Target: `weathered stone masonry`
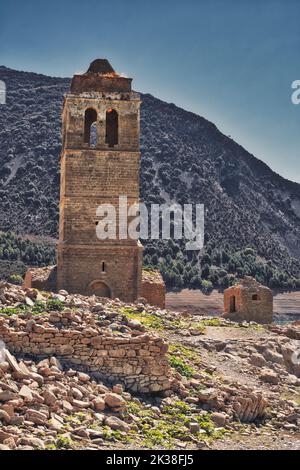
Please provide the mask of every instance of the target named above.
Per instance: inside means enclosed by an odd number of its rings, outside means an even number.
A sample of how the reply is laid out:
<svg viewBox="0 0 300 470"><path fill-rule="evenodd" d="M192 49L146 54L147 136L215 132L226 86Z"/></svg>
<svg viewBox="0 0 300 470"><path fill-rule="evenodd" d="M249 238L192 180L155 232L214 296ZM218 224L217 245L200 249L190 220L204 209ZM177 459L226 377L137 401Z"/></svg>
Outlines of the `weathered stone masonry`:
<svg viewBox="0 0 300 470"><path fill-rule="evenodd" d="M144 393L157 392L170 388L170 370L166 356L167 346L164 340L153 335L143 334L136 336L118 337L100 328L87 327L80 331L71 322L72 312L67 310L61 313L56 312L49 315L49 324L42 325L43 320L39 320L40 324L33 320L18 320L18 328L14 326L16 320L0 317L0 337L11 352L24 355L32 355L40 357L55 356L64 364L71 365L80 370L96 373L98 377L113 383L121 382L128 390L137 391Z"/></svg>
<svg viewBox="0 0 300 470"><path fill-rule="evenodd" d="M273 297L271 289L258 283L254 278L247 276L237 284L228 288L224 292L224 316L236 321L254 321L258 323L271 323L273 315Z"/></svg>
<svg viewBox="0 0 300 470"><path fill-rule="evenodd" d="M146 299L149 304L160 307L161 308L165 308L165 297L166 291L164 282L161 275L158 271L150 271L143 270L142 272L141 295L141 297Z"/></svg>
<svg viewBox="0 0 300 470"><path fill-rule="evenodd" d="M140 130L140 95L131 90L131 79L118 76L106 60L100 59L93 62L87 72L82 75L75 75L72 81L71 92L65 95L62 118L63 126L63 145L61 163L61 186L59 240L57 258L57 290L64 289L71 293L93 294L112 298L116 297L126 301L134 301L140 296L142 255L143 248L139 242L130 238L116 239L98 240L96 233L97 218L96 213L97 207L103 204L113 205L117 211L117 225L119 225L118 210L119 196L128 196L128 206L139 202L139 180L140 158L139 138ZM92 125L97 136L92 143Z"/></svg>
<svg viewBox="0 0 300 470"><path fill-rule="evenodd" d="M140 145L140 95L131 89L132 79L119 76L105 59L98 59L92 63L85 75L74 75L71 86L71 92L65 95L62 117L62 139L59 238L57 249L57 266L45 268L30 268L25 275L24 287L33 287L43 290L58 291L62 289L71 293L116 298L130 302L144 296L151 304L165 307L165 287L163 281L142 280L142 260L143 248L140 242L129 237L121 238L118 230L114 239L98 240L96 229L100 217L97 217L97 208L104 204L110 204L116 210L117 228L120 224L119 209L119 196L127 196L127 208L139 202ZM132 218L128 216L126 220L128 226Z"/></svg>

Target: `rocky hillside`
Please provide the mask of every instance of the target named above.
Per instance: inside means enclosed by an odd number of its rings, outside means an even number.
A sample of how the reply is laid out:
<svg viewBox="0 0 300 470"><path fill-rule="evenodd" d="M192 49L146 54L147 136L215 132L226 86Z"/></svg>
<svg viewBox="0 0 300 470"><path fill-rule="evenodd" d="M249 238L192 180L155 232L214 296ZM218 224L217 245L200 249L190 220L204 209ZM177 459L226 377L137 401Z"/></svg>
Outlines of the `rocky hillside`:
<svg viewBox="0 0 300 470"><path fill-rule="evenodd" d="M143 95L141 119L141 144L142 152L141 191L142 199L148 203L156 202L204 203L206 210L206 248L199 258L199 252L186 253L183 244L172 240L164 242L145 242L145 264L160 268L170 287L190 286L194 287L227 286L233 278L245 275L255 275L259 281L272 286L296 286L300 273L300 185L286 180L273 172L269 167L249 153L231 139L225 136L211 123L204 118L157 99L150 95ZM23 234L30 233L57 237L59 175L60 131L60 117L63 93L69 89L69 79L56 78L30 73L14 71L2 66L0 70L0 79L7 83L7 105L0 107L0 229Z"/></svg>
<svg viewBox="0 0 300 470"><path fill-rule="evenodd" d="M19 449L177 449L228 448L300 448L298 432L300 422L299 405L300 367L293 357L297 355L300 334L299 325L262 327L254 323L235 323L219 318L203 318L155 308L140 303L127 304L109 299L71 295L64 291L54 294L25 289L2 282L0 286L0 450ZM134 391L130 379L130 367L137 361L144 364L134 377L143 384L150 353L159 354L161 362L149 371L154 376L158 367L163 367L167 384L164 390L145 393ZM114 380L110 371L102 368L104 360L110 360L117 373L125 372L128 386ZM127 353L126 369L119 367ZM70 364L70 349L76 345L77 349L72 355ZM118 343L117 351L111 346Z"/></svg>

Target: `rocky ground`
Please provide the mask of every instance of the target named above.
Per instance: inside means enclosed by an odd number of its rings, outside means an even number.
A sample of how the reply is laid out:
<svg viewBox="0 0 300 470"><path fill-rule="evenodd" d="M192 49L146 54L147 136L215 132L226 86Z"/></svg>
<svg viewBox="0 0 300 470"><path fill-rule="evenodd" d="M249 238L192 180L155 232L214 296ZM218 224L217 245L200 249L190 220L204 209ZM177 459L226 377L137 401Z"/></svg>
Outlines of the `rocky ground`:
<svg viewBox="0 0 300 470"><path fill-rule="evenodd" d="M70 366L50 355L45 360L13 353L2 344L0 348L0 449L229 449L300 449L299 425L300 381L299 341L300 329L297 323L285 327L271 326L265 327L255 324L238 324L220 318L202 317L151 307L140 302L130 305L114 300L69 295L65 292L54 294L40 292L33 296L31 291L3 283L0 287L0 319L2 323L17 330L24 321L39 326L51 318L62 314L66 309L75 311L73 316L81 319L80 327L84 329L85 313L118 336L145 331L163 337L169 344L168 358L172 373L170 389L159 394L143 395L124 390L122 384L113 384ZM102 305L101 313L93 307Z"/></svg>

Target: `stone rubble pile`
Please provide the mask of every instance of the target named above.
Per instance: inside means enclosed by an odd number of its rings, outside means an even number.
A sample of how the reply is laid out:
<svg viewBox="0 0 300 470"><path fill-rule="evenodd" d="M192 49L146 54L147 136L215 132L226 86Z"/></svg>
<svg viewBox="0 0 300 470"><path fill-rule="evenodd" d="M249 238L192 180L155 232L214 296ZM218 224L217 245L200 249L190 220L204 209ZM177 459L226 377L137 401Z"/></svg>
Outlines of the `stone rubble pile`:
<svg viewBox="0 0 300 470"><path fill-rule="evenodd" d="M171 335L177 334L178 314L153 308L140 303L126 305L118 300L70 295L65 290L55 294L0 283L0 449L37 449L66 447L69 440L87 448L103 448L107 443L107 430L124 434L143 429L137 416L126 414L128 404L140 397L148 397L144 409L152 408L159 418L165 405L172 405L182 401L191 407L195 416L208 413L216 427L234 430L237 423L263 422L271 417L277 428L296 432L300 423L299 413L295 404L280 397L287 383L292 394L300 384L298 363L294 361L298 346L297 325L285 329L271 326L269 334L256 338L220 340L206 337L201 329L199 335L184 335L183 345L196 345L201 358L200 364L189 379L169 366L167 341L145 327L134 315L147 312L152 318L155 314L164 319L164 326L170 325ZM227 360L236 363L237 369L253 373L262 386L235 382L232 378L213 376L214 368L210 361L205 363L200 355L205 351L208 355L216 352L221 364ZM193 440L199 431L199 422L194 420L183 432L187 440ZM232 324L222 318L222 327L226 328Z"/></svg>
<svg viewBox="0 0 300 470"><path fill-rule="evenodd" d="M122 384L109 388L102 383L98 383L87 374L70 369L65 372L56 356L48 358L37 363L27 360L19 361L8 351L1 346L5 356L0 365L0 450L11 449L43 449L48 445L55 446L59 435L66 439L78 440L83 438L89 440L99 438L98 444L103 444L100 438L103 433L103 426L124 431L129 426L117 416L125 410L127 402L131 399L131 395L123 390ZM80 421L71 418L83 412L87 416L86 422L99 427L89 429L81 425Z"/></svg>
<svg viewBox="0 0 300 470"><path fill-rule="evenodd" d="M300 344L298 340L291 339L290 336L286 336L280 328L276 327L276 331L281 332L269 336L268 338L255 339L255 340L247 338L247 340L233 339L224 341L209 339L202 337L197 340L197 344L202 346L209 351L216 351L220 353L220 356L241 362L245 362L257 369L257 372L260 376L262 381L277 384L281 381L284 382L288 381L296 385L300 386ZM299 328L294 328L295 333L299 332Z"/></svg>
<svg viewBox="0 0 300 470"><path fill-rule="evenodd" d="M242 422L251 422L259 418L263 418L266 413L266 409L268 405L268 401L260 391L254 391L247 387L239 385L239 387L227 386L223 386L218 389L213 388L204 390L199 393L199 402L207 406L207 408L225 412L227 416L237 419Z"/></svg>
<svg viewBox="0 0 300 470"><path fill-rule="evenodd" d="M64 363L89 372L112 383L121 382L129 390L145 393L162 391L170 388L170 369L167 358L167 345L163 339L153 334L146 334L144 326L140 322L129 319L117 310L125 307L121 302L109 300L99 303L96 297L69 296L65 291L58 294L50 294L50 300L58 302L58 306L63 310L57 309L55 302L48 313L35 314L26 310L22 313L0 316L0 337L5 343L10 351L20 354L33 355L40 358L55 355ZM34 289L24 289L3 284L0 288L0 300L4 306L17 307L24 304L34 308L37 301L43 304L46 299ZM143 305L136 305L136 309L144 309Z"/></svg>

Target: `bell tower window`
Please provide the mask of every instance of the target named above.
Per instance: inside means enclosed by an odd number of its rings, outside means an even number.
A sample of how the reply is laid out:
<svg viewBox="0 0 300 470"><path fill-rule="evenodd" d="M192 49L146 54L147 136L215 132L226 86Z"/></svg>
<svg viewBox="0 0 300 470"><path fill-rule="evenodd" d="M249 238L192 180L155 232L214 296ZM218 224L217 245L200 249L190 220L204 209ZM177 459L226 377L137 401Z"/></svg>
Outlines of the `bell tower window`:
<svg viewBox="0 0 300 470"><path fill-rule="evenodd" d="M90 108L85 111L84 133L84 143L88 143L90 147L95 147L97 142L97 112L92 108Z"/></svg>
<svg viewBox="0 0 300 470"><path fill-rule="evenodd" d="M106 111L106 135L105 139L106 145L107 143L109 147L113 147L118 144L118 113L114 109L110 108Z"/></svg>

